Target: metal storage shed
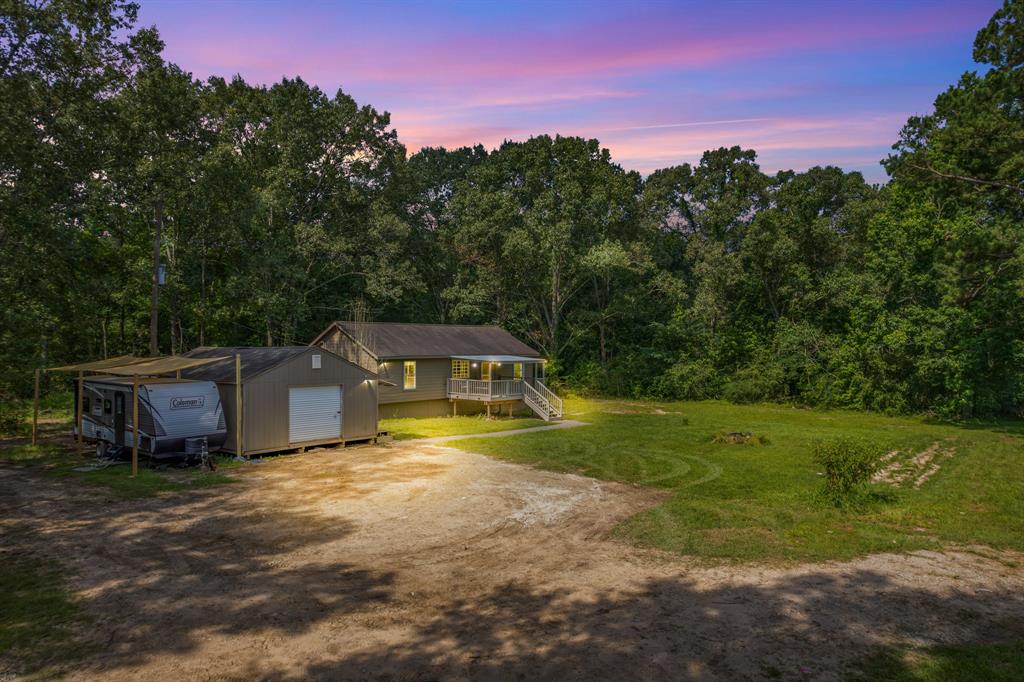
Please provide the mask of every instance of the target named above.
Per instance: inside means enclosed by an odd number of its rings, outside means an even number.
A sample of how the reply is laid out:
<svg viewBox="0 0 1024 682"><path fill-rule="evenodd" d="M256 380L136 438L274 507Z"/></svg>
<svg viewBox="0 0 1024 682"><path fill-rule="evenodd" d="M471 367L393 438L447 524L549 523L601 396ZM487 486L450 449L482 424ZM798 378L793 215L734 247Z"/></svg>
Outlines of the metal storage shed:
<svg viewBox="0 0 1024 682"><path fill-rule="evenodd" d="M237 454L252 455L312 446L371 439L377 436L377 375L321 348L305 346L288 347L205 347L192 350L184 355L191 358L220 357L224 360L181 372L184 378L214 381L218 387L228 427L228 437L223 449ZM241 448L236 444L237 422L237 396L242 397ZM236 384L236 373L241 375L241 391ZM240 361L240 367L236 367L236 355Z"/></svg>

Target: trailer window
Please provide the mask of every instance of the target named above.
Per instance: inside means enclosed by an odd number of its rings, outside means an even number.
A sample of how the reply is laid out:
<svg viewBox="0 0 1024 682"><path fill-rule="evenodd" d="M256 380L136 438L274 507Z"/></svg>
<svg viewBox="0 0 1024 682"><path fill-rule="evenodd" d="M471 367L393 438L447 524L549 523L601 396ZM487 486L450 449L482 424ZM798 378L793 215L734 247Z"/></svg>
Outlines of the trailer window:
<svg viewBox="0 0 1024 682"><path fill-rule="evenodd" d="M416 387L416 361L404 361L404 383L403 385L405 390L414 390Z"/></svg>

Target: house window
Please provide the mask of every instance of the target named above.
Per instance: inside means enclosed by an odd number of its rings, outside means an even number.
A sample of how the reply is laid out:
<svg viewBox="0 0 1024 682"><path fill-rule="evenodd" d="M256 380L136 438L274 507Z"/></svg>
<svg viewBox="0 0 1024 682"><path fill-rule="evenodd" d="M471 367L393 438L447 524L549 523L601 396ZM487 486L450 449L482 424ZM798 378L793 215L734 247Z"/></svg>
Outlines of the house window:
<svg viewBox="0 0 1024 682"><path fill-rule="evenodd" d="M451 377L455 379L469 379L469 360L455 359L451 360L452 366L452 372Z"/></svg>
<svg viewBox="0 0 1024 682"><path fill-rule="evenodd" d="M404 385L403 383L404 390L414 390L416 387L416 361L405 361L404 364Z"/></svg>
<svg viewBox="0 0 1024 682"><path fill-rule="evenodd" d="M523 363L514 363L514 379L522 380L523 376Z"/></svg>
<svg viewBox="0 0 1024 682"><path fill-rule="evenodd" d="M321 369L322 365L322 356L319 354L313 354L312 357L312 369Z"/></svg>

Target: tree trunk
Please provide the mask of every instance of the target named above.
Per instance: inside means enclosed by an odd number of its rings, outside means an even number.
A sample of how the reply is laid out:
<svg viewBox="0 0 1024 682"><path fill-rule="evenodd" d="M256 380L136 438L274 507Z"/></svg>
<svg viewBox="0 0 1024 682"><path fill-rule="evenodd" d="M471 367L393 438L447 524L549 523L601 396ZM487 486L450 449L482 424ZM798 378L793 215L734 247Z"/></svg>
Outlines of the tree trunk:
<svg viewBox="0 0 1024 682"><path fill-rule="evenodd" d="M151 300L149 342L149 355L154 356L159 355L158 332L159 279L159 273L162 225L163 221L163 200L157 199L154 203L154 244L152 270Z"/></svg>
<svg viewBox="0 0 1024 682"><path fill-rule="evenodd" d="M560 266L556 264L552 273L551 308L549 327L549 347L554 355L558 355L558 346L557 346L560 316L561 302L561 293Z"/></svg>
<svg viewBox="0 0 1024 682"><path fill-rule="evenodd" d="M270 318L266 318L266 346L269 347L273 346L272 327L272 323Z"/></svg>
<svg viewBox="0 0 1024 682"><path fill-rule="evenodd" d="M206 283L205 268L206 264L205 253L205 237L203 243L203 254L201 258L201 296L199 316L199 346L205 346L205 326L206 304Z"/></svg>

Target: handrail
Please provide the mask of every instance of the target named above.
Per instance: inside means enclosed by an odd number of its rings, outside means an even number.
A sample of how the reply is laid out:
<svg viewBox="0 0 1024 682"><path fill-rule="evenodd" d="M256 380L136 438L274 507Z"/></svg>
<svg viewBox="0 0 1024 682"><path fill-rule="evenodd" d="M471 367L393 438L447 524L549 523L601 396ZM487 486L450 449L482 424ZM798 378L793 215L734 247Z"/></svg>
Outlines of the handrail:
<svg viewBox="0 0 1024 682"><path fill-rule="evenodd" d="M550 405L543 395L532 386L524 382L523 400L547 422L552 417Z"/></svg>
<svg viewBox="0 0 1024 682"><path fill-rule="evenodd" d="M561 417L563 413L563 401L544 384L542 380L537 379L536 382L538 392L540 392L552 406L555 410L558 417Z"/></svg>

